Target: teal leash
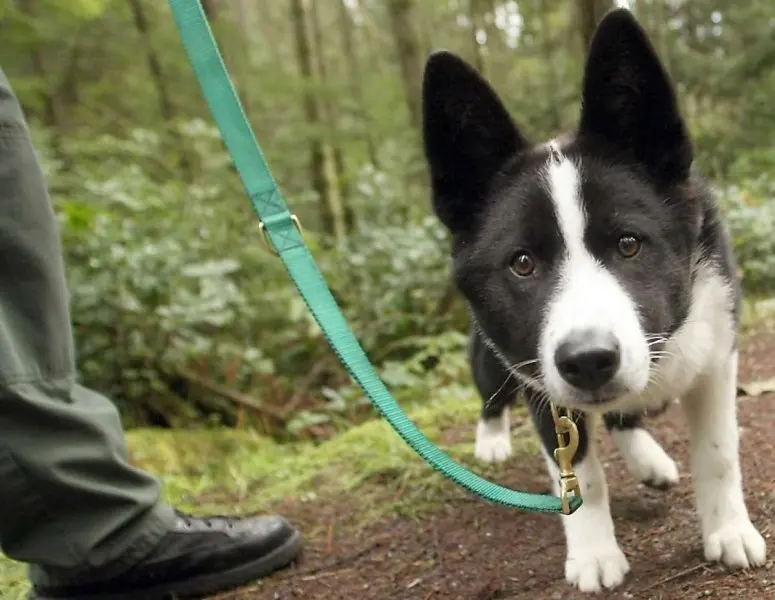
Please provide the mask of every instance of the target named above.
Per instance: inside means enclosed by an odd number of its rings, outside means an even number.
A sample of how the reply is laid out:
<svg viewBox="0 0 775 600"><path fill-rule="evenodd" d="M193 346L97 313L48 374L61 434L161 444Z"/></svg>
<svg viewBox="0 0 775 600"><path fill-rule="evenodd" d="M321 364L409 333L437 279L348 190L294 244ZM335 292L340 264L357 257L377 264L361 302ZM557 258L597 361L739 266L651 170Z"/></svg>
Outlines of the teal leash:
<svg viewBox="0 0 775 600"><path fill-rule="evenodd" d="M571 461L578 443L578 432L574 423L566 416L559 417L553 409L559 445L555 455L560 465L562 498L513 490L491 482L473 473L456 462L432 443L407 416L392 396L371 364L340 310L304 241L298 219L292 213L272 175L234 88L199 0L169 0L185 48L207 102L260 221L261 232L279 256L298 290L341 361L382 415L398 433L425 461L455 483L484 499L506 506L531 511L571 514L581 506L582 502ZM566 446L564 433L568 435L570 443Z"/></svg>

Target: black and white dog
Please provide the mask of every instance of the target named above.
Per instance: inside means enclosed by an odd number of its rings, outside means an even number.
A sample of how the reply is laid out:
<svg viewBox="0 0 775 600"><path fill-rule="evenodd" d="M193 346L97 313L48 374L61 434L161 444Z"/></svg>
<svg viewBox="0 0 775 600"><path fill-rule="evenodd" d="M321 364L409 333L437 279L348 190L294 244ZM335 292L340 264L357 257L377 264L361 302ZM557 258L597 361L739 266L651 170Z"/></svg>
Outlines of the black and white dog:
<svg viewBox="0 0 775 600"><path fill-rule="evenodd" d="M583 106L577 131L569 137L535 145L523 136L488 83L462 60L447 52L434 53L427 62L424 80L424 142L431 173L435 211L451 233L454 276L474 315L470 363L485 406L477 429L476 454L481 460L502 460L511 454L508 407L514 398L515 382L524 388L532 417L543 441L549 472L556 483L559 473L552 455L556 442L548 401L573 410L582 436L574 467L581 483L584 505L572 516L562 518L567 542L566 579L586 592L620 585L630 567L616 540L604 472L596 451L594 427L602 418L634 478L662 488L678 482L677 465L643 427L642 415L664 407L668 399L680 398L691 434L691 465L706 558L738 569L765 564L766 544L749 519L742 488L736 416L737 332L740 299L735 263L717 205L693 167L693 149L670 81L645 33L630 12L620 9L609 12L600 24L590 48L583 83Z"/></svg>

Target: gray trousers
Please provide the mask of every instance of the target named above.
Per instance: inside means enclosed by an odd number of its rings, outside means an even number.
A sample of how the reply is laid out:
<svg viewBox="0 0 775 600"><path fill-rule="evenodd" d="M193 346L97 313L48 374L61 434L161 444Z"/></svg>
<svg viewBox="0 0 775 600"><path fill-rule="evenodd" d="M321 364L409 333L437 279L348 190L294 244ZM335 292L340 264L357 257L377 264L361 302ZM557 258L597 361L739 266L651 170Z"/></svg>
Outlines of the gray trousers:
<svg viewBox="0 0 775 600"><path fill-rule="evenodd" d="M100 576L123 570L144 556L171 526L175 514L162 500L159 480L129 465L123 430L116 408L108 399L75 383L73 341L60 239L51 202L20 106L2 70L0 70L0 548L10 557L31 564L31 579L41 582L67 581L99 569Z"/></svg>

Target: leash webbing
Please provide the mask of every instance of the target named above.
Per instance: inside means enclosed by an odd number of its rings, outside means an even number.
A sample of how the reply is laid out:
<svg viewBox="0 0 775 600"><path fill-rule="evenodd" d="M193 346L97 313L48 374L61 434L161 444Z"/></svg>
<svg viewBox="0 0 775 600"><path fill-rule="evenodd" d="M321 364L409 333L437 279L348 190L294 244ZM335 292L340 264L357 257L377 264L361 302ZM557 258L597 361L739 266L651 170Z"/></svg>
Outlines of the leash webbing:
<svg viewBox="0 0 775 600"><path fill-rule="evenodd" d="M207 102L260 221L262 232L267 235L301 295L345 367L384 417L399 434L424 460L452 481L484 499L510 507L542 512L564 512L561 499L554 496L516 491L491 482L475 474L457 463L428 439L407 416L392 396L371 364L340 310L303 239L297 220L290 210L270 171L229 76L199 0L169 0L185 48ZM583 503L577 495L569 498L569 513L574 512Z"/></svg>

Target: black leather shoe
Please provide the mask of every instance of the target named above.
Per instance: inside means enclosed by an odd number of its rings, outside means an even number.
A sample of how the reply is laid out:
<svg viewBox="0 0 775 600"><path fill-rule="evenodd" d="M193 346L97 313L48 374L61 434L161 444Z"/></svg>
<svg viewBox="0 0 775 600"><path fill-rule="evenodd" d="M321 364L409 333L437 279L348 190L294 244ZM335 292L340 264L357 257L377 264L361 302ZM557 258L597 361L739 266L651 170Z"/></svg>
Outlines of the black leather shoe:
<svg viewBox="0 0 775 600"><path fill-rule="evenodd" d="M174 596L180 598L201 598L248 584L288 565L296 559L301 550L301 534L283 518L274 516L262 516L251 518L236 518L224 517L195 518L179 513L174 529L164 536L154 551L129 571L105 581L76 583L53 587L37 587L29 597L35 600L161 600Z"/></svg>

